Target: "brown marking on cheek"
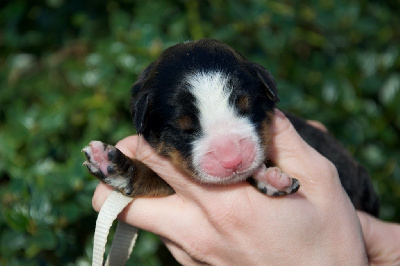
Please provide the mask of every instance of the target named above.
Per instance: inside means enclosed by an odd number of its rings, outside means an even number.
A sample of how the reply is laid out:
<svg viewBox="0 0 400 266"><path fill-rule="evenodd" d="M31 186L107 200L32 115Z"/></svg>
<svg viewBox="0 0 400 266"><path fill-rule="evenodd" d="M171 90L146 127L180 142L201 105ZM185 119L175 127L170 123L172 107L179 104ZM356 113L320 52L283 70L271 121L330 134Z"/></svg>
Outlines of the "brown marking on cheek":
<svg viewBox="0 0 400 266"><path fill-rule="evenodd" d="M156 145L158 146L153 147L159 155L167 157L170 159L172 164L178 169L184 173L189 175L193 177L194 173L191 169L190 164L190 159L188 158L184 158L180 152L175 148L169 145L168 146L165 142L161 142Z"/></svg>
<svg viewBox="0 0 400 266"><path fill-rule="evenodd" d="M133 167L132 177L130 183L132 187L132 193L129 195L132 197L137 197L141 196L148 197L157 197L170 195L174 193L174 190L163 180L154 172L143 163L137 160L134 160L135 164L135 167Z"/></svg>
<svg viewBox="0 0 400 266"><path fill-rule="evenodd" d="M262 121L259 134L260 134L261 138L261 140L265 154L268 156L271 150L272 139L272 135L271 126L274 115L274 111L270 111L266 113L266 116L264 120Z"/></svg>
<svg viewBox="0 0 400 266"><path fill-rule="evenodd" d="M250 105L250 101L248 97L246 96L243 96L239 97L236 101L236 105L238 109L242 112L245 112L249 110Z"/></svg>
<svg viewBox="0 0 400 266"><path fill-rule="evenodd" d="M177 169L186 174L192 176L194 175L194 172L190 166L190 159L188 158L184 158L180 152L175 148L169 145L168 146L165 142L161 142L157 144L157 145L153 147L157 153L158 154L162 156L168 157L171 161L171 162Z"/></svg>
<svg viewBox="0 0 400 266"><path fill-rule="evenodd" d="M183 117L178 118L177 123L178 121L178 126L183 130L189 130L193 127L193 123L192 119L188 116L181 116Z"/></svg>
<svg viewBox="0 0 400 266"><path fill-rule="evenodd" d="M165 142L162 142L158 143L153 147L157 153L157 154L161 155L165 155L166 153L166 147Z"/></svg>
<svg viewBox="0 0 400 266"><path fill-rule="evenodd" d="M178 169L184 173L193 177L194 173L191 169L190 164L190 159L188 158L184 158L180 152L174 148L170 148L167 156L171 159L172 164Z"/></svg>

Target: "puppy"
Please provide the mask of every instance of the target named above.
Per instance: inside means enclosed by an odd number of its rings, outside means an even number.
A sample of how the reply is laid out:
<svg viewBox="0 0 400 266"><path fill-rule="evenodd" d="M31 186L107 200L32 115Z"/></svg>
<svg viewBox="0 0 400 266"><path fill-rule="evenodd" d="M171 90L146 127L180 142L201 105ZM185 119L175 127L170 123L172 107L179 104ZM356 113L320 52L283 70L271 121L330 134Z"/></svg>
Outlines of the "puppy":
<svg viewBox="0 0 400 266"><path fill-rule="evenodd" d="M164 51L159 58L145 69L132 88L131 111L134 124L137 130L160 155L168 157L177 168L202 183L215 184L228 184L246 180L262 193L271 196L279 196L295 193L300 187L299 181L282 172L268 160L271 148L271 138L270 127L274 114L275 105L279 100L275 82L270 73L261 66L251 62L230 47L216 40L205 39L173 46ZM171 187L140 161L128 158L113 146L96 141L83 149L87 158L85 164L91 173L105 183L132 197L143 196L162 196L174 193ZM343 185L356 208L378 215L378 201L367 172L363 167L356 163L342 146L328 134L309 125L303 120L290 114L286 114L302 137L314 148L334 163L337 168Z"/></svg>

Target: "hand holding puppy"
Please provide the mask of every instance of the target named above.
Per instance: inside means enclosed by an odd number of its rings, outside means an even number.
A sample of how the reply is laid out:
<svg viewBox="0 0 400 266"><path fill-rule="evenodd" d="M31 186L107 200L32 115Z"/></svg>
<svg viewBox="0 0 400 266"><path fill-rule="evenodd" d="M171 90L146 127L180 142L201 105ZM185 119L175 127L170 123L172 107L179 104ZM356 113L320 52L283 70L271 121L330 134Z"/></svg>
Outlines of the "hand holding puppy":
<svg viewBox="0 0 400 266"><path fill-rule="evenodd" d="M336 169L332 163L318 153L302 140L289 121L277 110L272 128L274 143L271 158L284 172L299 179L302 185L297 193L281 198L268 197L260 193L246 182L232 185L214 186L200 184L176 170L167 159L158 156L142 138L134 136L124 139L116 146L129 157L134 157L145 163L169 184L177 193L163 198L138 198L120 215L121 219L135 226L158 234L178 261L183 264L246 264L250 265L267 264L320 264L326 262L341 265L347 264L356 265L367 264L367 259L360 224L353 206L341 185ZM99 210L108 193L112 189L101 183L98 187L93 198L94 209Z"/></svg>

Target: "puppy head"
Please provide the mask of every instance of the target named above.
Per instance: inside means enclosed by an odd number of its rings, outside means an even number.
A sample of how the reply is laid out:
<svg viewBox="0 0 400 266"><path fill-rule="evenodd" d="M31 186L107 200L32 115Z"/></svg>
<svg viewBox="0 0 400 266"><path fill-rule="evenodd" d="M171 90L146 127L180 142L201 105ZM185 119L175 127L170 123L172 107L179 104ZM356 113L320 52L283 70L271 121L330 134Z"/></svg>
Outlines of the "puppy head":
<svg viewBox="0 0 400 266"><path fill-rule="evenodd" d="M172 159L173 163L180 169L192 175L201 182L212 183L231 183L248 178L267 159L269 142L269 128L275 104L278 100L275 81L272 77L262 66L252 63L228 46L214 40L199 41L176 45L168 49L142 73L133 87L132 110L133 121L138 133L143 135L157 152Z"/></svg>

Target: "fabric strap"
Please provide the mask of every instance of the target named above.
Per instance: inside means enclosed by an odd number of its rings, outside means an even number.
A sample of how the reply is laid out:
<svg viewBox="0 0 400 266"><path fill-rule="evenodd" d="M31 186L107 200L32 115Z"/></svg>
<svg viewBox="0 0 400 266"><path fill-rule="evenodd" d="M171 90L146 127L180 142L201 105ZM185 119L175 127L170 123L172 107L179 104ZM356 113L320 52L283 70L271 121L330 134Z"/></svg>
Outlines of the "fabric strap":
<svg viewBox="0 0 400 266"><path fill-rule="evenodd" d="M94 239L92 262L92 266L102 266L103 264L106 243L110 228L120 212L134 199L126 196L117 191L112 191L101 208L97 218ZM137 236L137 228L119 221L116 230L108 258L105 265L125 265L134 247Z"/></svg>

